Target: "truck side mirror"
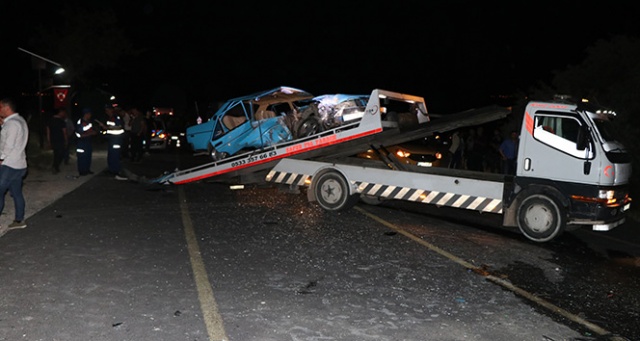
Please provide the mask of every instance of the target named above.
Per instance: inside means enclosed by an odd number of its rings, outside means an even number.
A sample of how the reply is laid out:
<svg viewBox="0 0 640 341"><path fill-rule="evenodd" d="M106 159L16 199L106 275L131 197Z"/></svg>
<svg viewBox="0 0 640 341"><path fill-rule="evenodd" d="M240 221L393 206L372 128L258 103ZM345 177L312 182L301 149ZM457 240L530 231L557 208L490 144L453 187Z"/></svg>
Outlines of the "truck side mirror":
<svg viewBox="0 0 640 341"><path fill-rule="evenodd" d="M576 145L577 150L584 150L587 148L589 141L589 136L590 136L588 127L587 127L583 125L579 127Z"/></svg>

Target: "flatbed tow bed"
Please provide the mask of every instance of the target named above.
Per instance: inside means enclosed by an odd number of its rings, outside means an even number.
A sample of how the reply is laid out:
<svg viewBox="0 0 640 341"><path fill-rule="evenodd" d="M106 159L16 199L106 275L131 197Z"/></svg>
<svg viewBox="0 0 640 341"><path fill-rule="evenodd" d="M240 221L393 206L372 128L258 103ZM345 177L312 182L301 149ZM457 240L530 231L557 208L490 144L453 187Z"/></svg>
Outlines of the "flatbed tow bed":
<svg viewBox="0 0 640 341"><path fill-rule="evenodd" d="M465 126L476 125L506 117L511 112L507 108L492 106L470 110L450 115L446 115L434 120L429 119L423 97L376 89L372 93L361 120L309 136L273 145L268 147L237 155L218 161L212 162L163 175L152 182L163 184L182 184L207 179L245 184L265 181L265 175L279 161L286 158L305 160L325 160L353 155L373 147L383 147L410 141L425 137L437 132L445 132ZM385 114L386 106L393 107L391 102L404 104L407 108L404 112L400 111L396 114Z"/></svg>

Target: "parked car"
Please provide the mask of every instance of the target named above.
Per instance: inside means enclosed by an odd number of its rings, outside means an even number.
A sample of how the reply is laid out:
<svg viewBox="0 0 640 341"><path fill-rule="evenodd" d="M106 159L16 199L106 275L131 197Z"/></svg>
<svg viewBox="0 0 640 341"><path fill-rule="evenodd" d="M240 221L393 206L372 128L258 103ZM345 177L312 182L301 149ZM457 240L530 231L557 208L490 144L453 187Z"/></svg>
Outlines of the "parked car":
<svg viewBox="0 0 640 341"><path fill-rule="evenodd" d="M185 121L181 117L183 116L178 116L171 114L169 115L162 115L156 116L164 121L165 126L166 130L165 131L168 136L168 148L181 148L187 145L186 140L186 126Z"/></svg>
<svg viewBox="0 0 640 341"><path fill-rule="evenodd" d="M151 122L151 127L147 127L151 131L150 143L149 148L153 150L164 150L168 148L169 144L170 137L166 129L165 121L155 116Z"/></svg>
<svg viewBox="0 0 640 341"><path fill-rule="evenodd" d="M444 137L440 135L434 135L421 140L385 147L389 155L393 155L401 164L412 165L422 167L448 167L448 140ZM381 160L379 152L372 149L366 151L358 154L357 157L375 160Z"/></svg>
<svg viewBox="0 0 640 341"><path fill-rule="evenodd" d="M352 122L362 118L370 95L329 94L315 97L307 104L300 108L300 112L293 129L295 137L304 137L329 129L337 127L345 123Z"/></svg>
<svg viewBox="0 0 640 341"><path fill-rule="evenodd" d="M149 148L153 150L163 150L171 148L180 148L186 144L186 136L184 126L176 116L164 114L154 116L151 122L151 126L149 127L151 135Z"/></svg>
<svg viewBox="0 0 640 341"><path fill-rule="evenodd" d="M153 107L153 115L156 116L164 116L162 115L172 116L174 115L174 111L173 108L167 107Z"/></svg>
<svg viewBox="0 0 640 341"><path fill-rule="evenodd" d="M206 151L215 160L219 160L245 150L257 149L292 139L291 127L303 100L313 99L313 95L303 90L282 86L277 88L240 97L229 100L220 107L207 122L187 127L186 132L186 138L188 143L194 151Z"/></svg>

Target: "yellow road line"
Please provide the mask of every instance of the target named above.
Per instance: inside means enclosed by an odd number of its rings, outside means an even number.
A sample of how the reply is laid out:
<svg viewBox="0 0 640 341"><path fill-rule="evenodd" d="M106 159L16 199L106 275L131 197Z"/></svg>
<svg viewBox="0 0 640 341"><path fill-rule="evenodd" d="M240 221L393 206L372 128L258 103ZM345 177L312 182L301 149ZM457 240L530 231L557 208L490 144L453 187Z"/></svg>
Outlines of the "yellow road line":
<svg viewBox="0 0 640 341"><path fill-rule="evenodd" d="M222 319L218 311L212 288L207 275L201 255L192 222L190 216L185 194L183 188L179 186L178 190L182 219L191 263L201 308L208 335L210 341L223 341L228 340L224 327Z"/></svg>
<svg viewBox="0 0 640 341"><path fill-rule="evenodd" d="M355 207L355 209L372 219L393 230L405 236L427 248L472 271L483 276L489 280L549 310L583 326L593 332L599 335L609 335L612 333L599 326L587 321L580 317L545 300L500 278L490 274L484 269L476 266L453 254L425 241L419 237L410 233L391 223L367 211L360 207Z"/></svg>

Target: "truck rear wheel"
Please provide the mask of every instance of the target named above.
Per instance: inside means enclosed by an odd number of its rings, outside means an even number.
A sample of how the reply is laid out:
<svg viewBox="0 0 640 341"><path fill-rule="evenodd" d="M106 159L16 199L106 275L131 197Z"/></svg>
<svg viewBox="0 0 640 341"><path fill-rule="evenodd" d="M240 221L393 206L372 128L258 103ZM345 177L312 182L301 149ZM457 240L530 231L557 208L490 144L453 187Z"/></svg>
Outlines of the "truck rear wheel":
<svg viewBox="0 0 640 341"><path fill-rule="evenodd" d="M339 211L347 209L353 206L358 201L359 195L350 195L349 185L346 179L340 174L334 171L330 171L321 174L315 179L313 187L316 200L323 209L330 211Z"/></svg>
<svg viewBox="0 0 640 341"><path fill-rule="evenodd" d="M521 232L529 239L538 242L546 242L560 235L564 230L566 222L565 223L564 209L558 205L556 201L546 195L540 194L535 194L524 199L519 206L518 211L518 226Z"/></svg>

